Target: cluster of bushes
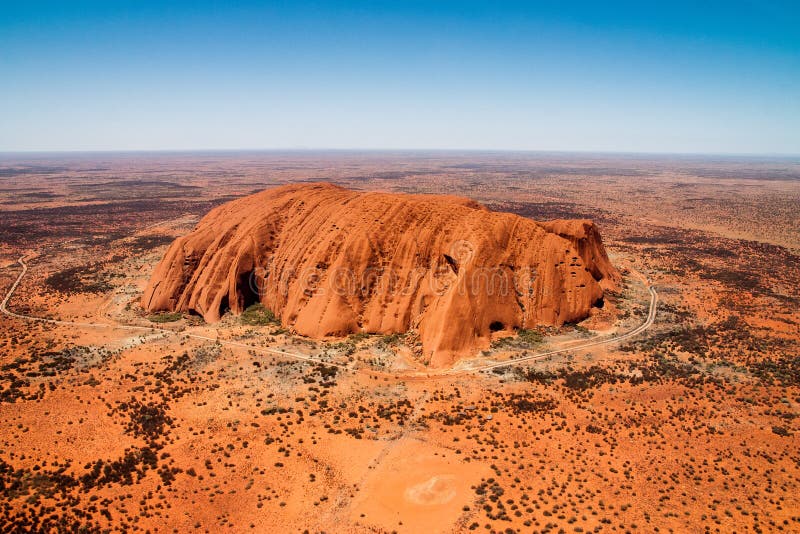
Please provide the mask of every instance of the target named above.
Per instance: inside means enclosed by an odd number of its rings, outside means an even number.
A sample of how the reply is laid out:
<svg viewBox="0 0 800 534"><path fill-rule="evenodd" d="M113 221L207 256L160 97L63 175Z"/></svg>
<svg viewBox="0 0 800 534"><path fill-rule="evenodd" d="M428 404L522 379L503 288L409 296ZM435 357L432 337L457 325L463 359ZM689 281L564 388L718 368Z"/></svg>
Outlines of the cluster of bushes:
<svg viewBox="0 0 800 534"><path fill-rule="evenodd" d="M512 409L516 413L528 413L547 412L555 409L557 405L555 401L549 398L531 399L526 395L518 395L514 394L510 398L508 402Z"/></svg>
<svg viewBox="0 0 800 534"><path fill-rule="evenodd" d="M126 432L137 437L142 437L151 442L153 442L163 435L166 427L171 426L173 422L171 417L167 416L165 406L153 403L145 404L140 401L132 398L130 401L121 404L113 411L127 414L129 418L126 428Z"/></svg>
<svg viewBox="0 0 800 534"><path fill-rule="evenodd" d="M550 384L556 380L562 380L565 387L577 390L584 390L593 389L607 383L614 384L623 380L627 381L630 377L620 374L615 373L608 369L594 365L586 369L578 370L565 367L560 368L556 371L539 370L516 368L515 373L518 378L532 382L537 382L543 384Z"/></svg>
<svg viewBox="0 0 800 534"><path fill-rule="evenodd" d="M396 402L389 403L388 405L378 404L376 412L377 417L387 420L391 422L396 421L399 426L404 426L407 421L410 417L413 411L413 407L410 401L406 399L403 399Z"/></svg>
<svg viewBox="0 0 800 534"><path fill-rule="evenodd" d="M0 493L7 502L17 498L27 496L33 493L46 498L52 498L58 494L63 494L79 484L74 478L65 473L68 467L64 466L54 471L45 470L15 469L10 465L0 458Z"/></svg>
<svg viewBox="0 0 800 534"><path fill-rule="evenodd" d="M752 291L761 287L760 278L751 272L737 270L723 269L715 269L699 273L700 278L707 280L714 280L735 289L745 291Z"/></svg>
<svg viewBox="0 0 800 534"><path fill-rule="evenodd" d="M246 308L239 318L243 324L254 326L260 326L279 325L280 322L273 312L261 304L257 303Z"/></svg>
<svg viewBox="0 0 800 534"><path fill-rule="evenodd" d="M336 379L339 369L334 366L328 366L324 364L318 364L313 367L312 375L319 375L320 380L319 385L324 388L329 388L336 385Z"/></svg>
<svg viewBox="0 0 800 534"><path fill-rule="evenodd" d="M349 340L335 343L330 346L333 350L338 352L344 356L349 356L355 353L357 349L357 344Z"/></svg>
<svg viewBox="0 0 800 534"><path fill-rule="evenodd" d="M574 390L583 391L594 389L606 384L629 383L634 385L644 383L658 382L664 380L681 380L690 385L699 381L712 380L713 378L702 374L700 370L691 363L683 362L675 358L668 357L660 353L656 353L644 362L630 362L628 373L622 373L596 365L583 369L575 369L568 367L562 367L555 371L515 368L514 372L518 379L548 385L559 380L564 387Z"/></svg>
<svg viewBox="0 0 800 534"><path fill-rule="evenodd" d="M530 329L518 329L515 336L501 338L492 342L491 347L494 349L531 349L543 343L544 337L542 333L536 330Z"/></svg>
<svg viewBox="0 0 800 534"><path fill-rule="evenodd" d="M776 382L783 387L800 386L800 356L783 356L773 360L764 360L752 363L748 365L748 370L764 382L771 385Z"/></svg>
<svg viewBox="0 0 800 534"><path fill-rule="evenodd" d="M124 456L118 460L110 461L98 460L92 464L87 464L86 469L92 469L80 477L80 482L84 489L99 487L109 484L131 485L135 482L133 478L136 474L137 481L144 477L147 470L156 468L158 464L157 453L147 446L141 449L132 449L126 450Z"/></svg>
<svg viewBox="0 0 800 534"><path fill-rule="evenodd" d="M130 244L132 250L136 253L140 253L147 252L153 249L161 246L170 244L175 239L171 236L165 235L148 235L144 236L138 236L133 239Z"/></svg>
<svg viewBox="0 0 800 534"><path fill-rule="evenodd" d="M58 352L34 347L27 357L20 356L0 367L0 403L21 400L34 400L43 398L47 389L54 390L56 385L52 382L38 381L38 389L32 388L30 378L54 377L77 368L85 373L91 358L106 359L112 354L109 350L77 345L68 347ZM97 385L90 379L89 383Z"/></svg>
<svg viewBox="0 0 800 534"><path fill-rule="evenodd" d="M383 350L388 350L402 343L404 339L404 334L395 333L393 334L385 335L380 338L377 342L376 347Z"/></svg>
<svg viewBox="0 0 800 534"><path fill-rule="evenodd" d="M163 323L174 322L179 320L184 316L179 312L161 312L163 313L152 314L147 317L149 321L156 323Z"/></svg>
<svg viewBox="0 0 800 534"><path fill-rule="evenodd" d="M700 370L690 363L683 362L673 358L669 358L661 353L656 353L649 362L642 364L631 363L631 370L638 369L641 374L640 378L635 377L631 379L631 383L655 382L665 379L683 379L683 380L695 378L700 374Z"/></svg>
<svg viewBox="0 0 800 534"><path fill-rule="evenodd" d="M483 503L482 507L488 519L492 520L511 521L502 498L505 493L504 489L492 478L490 478L475 487L475 492L479 497L479 503ZM490 502L486 502L487 498Z"/></svg>
<svg viewBox="0 0 800 534"><path fill-rule="evenodd" d="M68 268L52 274L45 279L45 285L52 289L66 294L87 293L104 293L114 288L103 276L101 266L96 264L86 265Z"/></svg>

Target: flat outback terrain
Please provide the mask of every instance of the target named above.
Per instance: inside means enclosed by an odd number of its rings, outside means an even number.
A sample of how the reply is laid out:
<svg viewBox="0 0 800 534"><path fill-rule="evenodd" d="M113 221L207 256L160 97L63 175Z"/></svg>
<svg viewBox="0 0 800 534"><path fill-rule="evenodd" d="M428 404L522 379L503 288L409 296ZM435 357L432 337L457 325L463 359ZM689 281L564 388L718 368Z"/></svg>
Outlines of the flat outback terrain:
<svg viewBox="0 0 800 534"><path fill-rule="evenodd" d="M800 532L800 159L503 152L263 152L0 155L0 459L0 531L259 532ZM395 267L405 283L416 265L447 293L480 263L530 284L510 296L484 291L480 300L449 293L405 298L385 273ZM355 275L345 296L330 291L336 265ZM299 265L311 267L310 287L296 285ZM286 293L260 287L267 280L286 282ZM523 273L511 250L537 272ZM433 260L414 253L441 246ZM238 199L280 186L279 192Z"/></svg>

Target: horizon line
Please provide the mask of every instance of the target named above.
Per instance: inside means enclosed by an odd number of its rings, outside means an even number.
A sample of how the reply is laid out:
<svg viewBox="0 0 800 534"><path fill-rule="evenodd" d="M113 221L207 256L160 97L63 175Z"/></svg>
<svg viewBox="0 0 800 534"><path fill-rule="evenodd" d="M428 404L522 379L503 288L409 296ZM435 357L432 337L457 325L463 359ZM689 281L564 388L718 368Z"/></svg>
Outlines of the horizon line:
<svg viewBox="0 0 800 534"><path fill-rule="evenodd" d="M202 148L126 149L32 149L0 150L0 156L21 155L53 155L128 154L157 154L244 153L287 153L339 152L370 153L409 153L413 152L468 153L563 154L584 155L618 155L641 156L703 156L726 157L800 158L800 153L770 152L727 152L641 151L619 150L561 149L539 149L457 148L366 148L352 147L348 148L334 147L274 147L272 148Z"/></svg>

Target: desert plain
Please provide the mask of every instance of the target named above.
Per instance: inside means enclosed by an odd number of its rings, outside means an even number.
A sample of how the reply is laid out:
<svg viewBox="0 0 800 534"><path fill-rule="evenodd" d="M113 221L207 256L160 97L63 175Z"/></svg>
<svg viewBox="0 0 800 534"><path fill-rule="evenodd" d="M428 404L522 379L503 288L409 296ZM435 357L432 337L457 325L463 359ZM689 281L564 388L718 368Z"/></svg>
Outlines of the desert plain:
<svg viewBox="0 0 800 534"><path fill-rule="evenodd" d="M0 326L0 531L240 532L798 532L800 520L800 160L787 158L481 152L295 152L33 154L0 156L0 290L4 298ZM277 185L328 182L357 191L465 196L489 208L544 222L556 219L589 219L596 225L620 280L587 319L562 325L493 333L488 345L445 367L430 367L413 332L309 338L284 325L270 310L255 305L241 315L228 311L215 323L191 313L145 311L140 300L156 266L174 240L189 233L212 208Z"/></svg>

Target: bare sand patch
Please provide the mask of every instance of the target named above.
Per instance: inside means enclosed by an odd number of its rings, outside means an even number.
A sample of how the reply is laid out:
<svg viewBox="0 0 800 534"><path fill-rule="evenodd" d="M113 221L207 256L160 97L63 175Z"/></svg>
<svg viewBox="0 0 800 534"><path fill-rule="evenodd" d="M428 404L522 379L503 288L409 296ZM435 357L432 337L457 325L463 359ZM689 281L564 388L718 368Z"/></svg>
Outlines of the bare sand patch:
<svg viewBox="0 0 800 534"><path fill-rule="evenodd" d="M487 467L463 462L453 451L411 438L401 438L364 482L351 508L351 517L354 521L376 528L406 532L448 532L457 527L464 507L471 505L474 498L471 486L476 485L489 471Z"/></svg>

